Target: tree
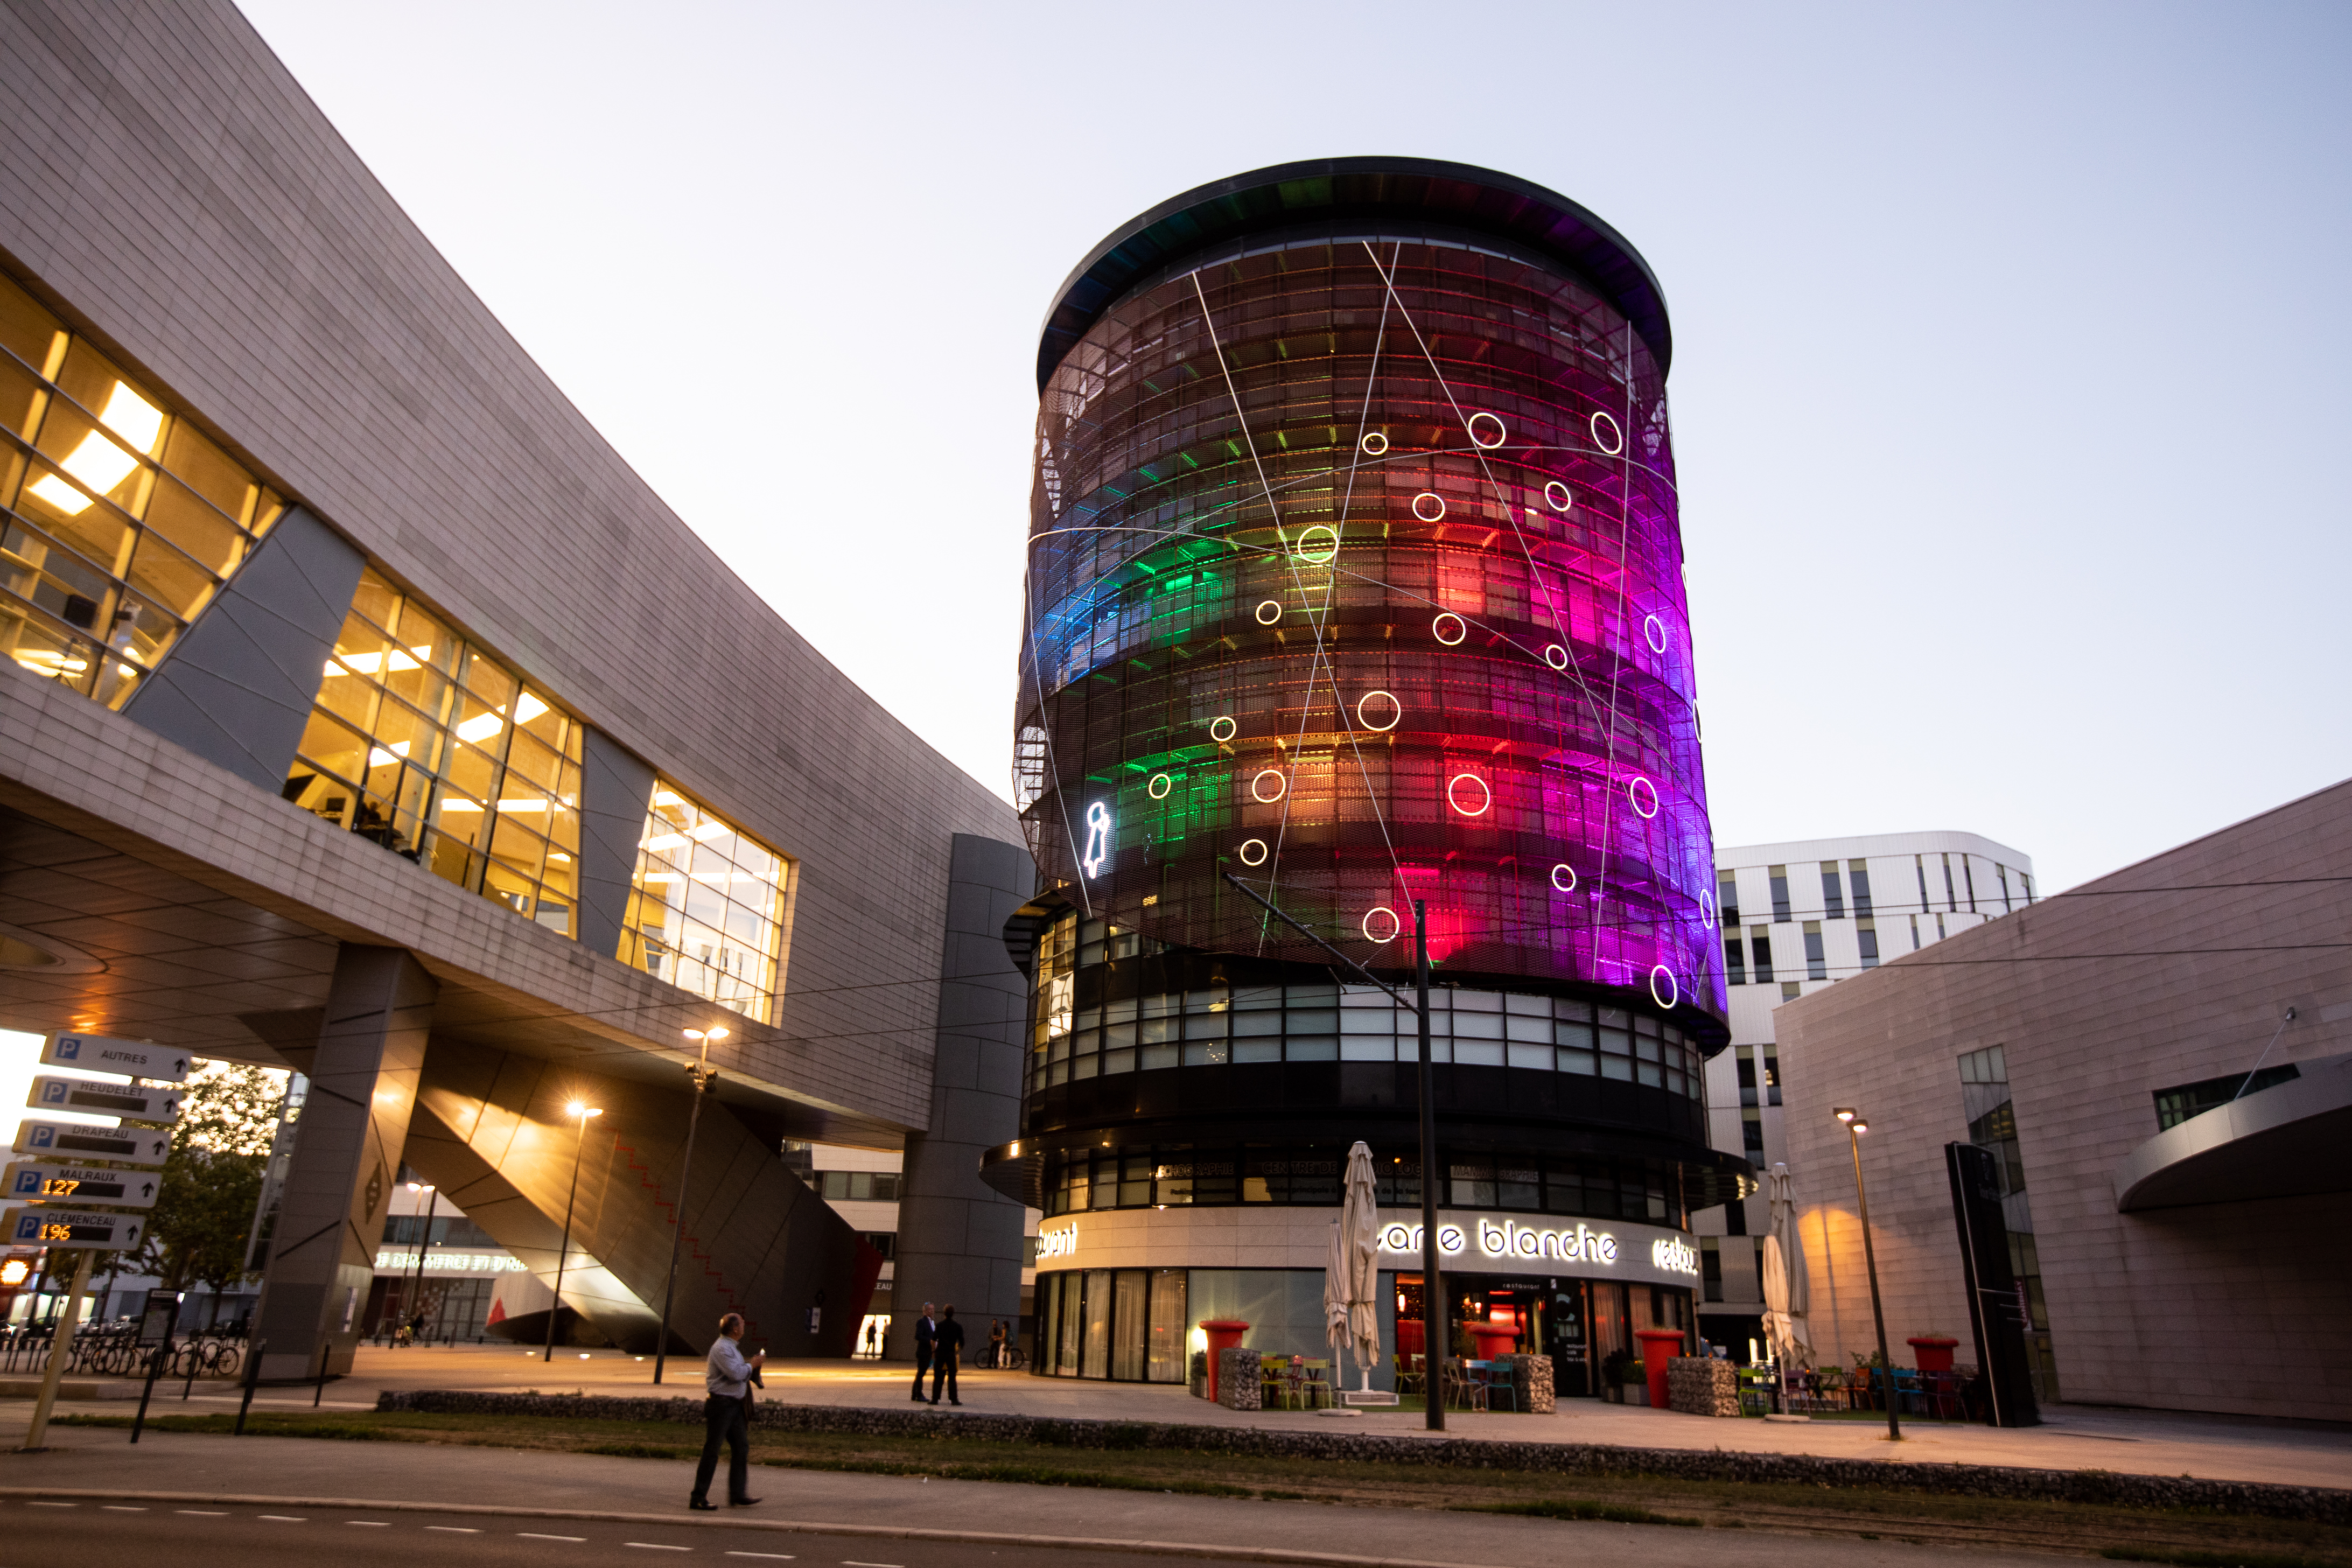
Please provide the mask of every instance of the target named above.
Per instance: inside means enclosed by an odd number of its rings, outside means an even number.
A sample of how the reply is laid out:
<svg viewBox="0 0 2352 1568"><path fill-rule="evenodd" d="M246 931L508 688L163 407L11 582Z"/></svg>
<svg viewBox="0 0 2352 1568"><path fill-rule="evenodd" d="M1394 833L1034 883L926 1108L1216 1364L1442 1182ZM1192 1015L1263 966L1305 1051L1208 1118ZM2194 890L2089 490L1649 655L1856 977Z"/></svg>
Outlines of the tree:
<svg viewBox="0 0 2352 1568"><path fill-rule="evenodd" d="M156 1275L165 1289L184 1289L199 1281L219 1293L245 1278L250 1225L260 1194L287 1075L259 1068L207 1060L191 1076L181 1119L174 1126L158 1196L138 1258L140 1270Z"/></svg>

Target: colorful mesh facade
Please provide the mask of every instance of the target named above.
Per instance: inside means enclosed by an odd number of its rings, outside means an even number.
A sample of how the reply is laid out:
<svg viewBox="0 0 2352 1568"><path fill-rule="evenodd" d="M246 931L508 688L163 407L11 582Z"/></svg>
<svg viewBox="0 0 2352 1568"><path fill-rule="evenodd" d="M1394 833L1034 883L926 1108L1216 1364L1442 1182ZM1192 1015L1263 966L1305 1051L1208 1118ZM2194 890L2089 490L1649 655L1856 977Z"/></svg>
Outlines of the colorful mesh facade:
<svg viewBox="0 0 2352 1568"><path fill-rule="evenodd" d="M1496 976L1598 988L1719 1016L1722 979L1664 374L1652 345L1601 289L1522 247L1391 237L1311 237L1166 273L1098 313L1045 380L1036 448L1016 783L1037 861L1083 910L1186 948L1313 961L1323 956L1223 882L1231 871L1376 972L1410 967L1412 900L1427 899L1432 956L1451 977Z"/></svg>

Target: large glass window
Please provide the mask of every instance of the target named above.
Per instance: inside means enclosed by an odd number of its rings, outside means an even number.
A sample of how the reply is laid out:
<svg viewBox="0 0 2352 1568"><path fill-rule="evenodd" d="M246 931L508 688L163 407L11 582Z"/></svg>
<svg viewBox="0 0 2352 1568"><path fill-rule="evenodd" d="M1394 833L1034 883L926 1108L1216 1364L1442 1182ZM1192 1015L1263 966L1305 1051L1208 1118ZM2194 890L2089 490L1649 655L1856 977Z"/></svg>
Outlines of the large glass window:
<svg viewBox="0 0 2352 1568"><path fill-rule="evenodd" d="M283 790L287 799L566 936L577 936L575 900L582 724L372 568L363 572Z"/></svg>
<svg viewBox="0 0 2352 1568"><path fill-rule="evenodd" d="M130 378L11 281L0 276L0 650L25 668L119 708L282 510L284 503L149 389Z"/></svg>
<svg viewBox="0 0 2352 1568"><path fill-rule="evenodd" d="M667 782L658 780L642 838L619 955L624 962L758 1021L773 1021L775 996L781 984L785 901L792 862L741 833L734 825L694 802Z"/></svg>

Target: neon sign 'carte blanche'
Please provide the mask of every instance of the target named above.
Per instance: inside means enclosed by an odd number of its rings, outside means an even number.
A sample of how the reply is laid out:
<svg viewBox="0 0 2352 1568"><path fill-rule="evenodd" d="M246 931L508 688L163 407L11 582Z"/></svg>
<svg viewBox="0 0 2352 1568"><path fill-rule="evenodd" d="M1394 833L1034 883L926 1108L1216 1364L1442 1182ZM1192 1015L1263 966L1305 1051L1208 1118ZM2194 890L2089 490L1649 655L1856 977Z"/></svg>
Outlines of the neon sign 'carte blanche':
<svg viewBox="0 0 2352 1568"><path fill-rule="evenodd" d="M1489 1257L1587 1262L1607 1266L1617 1263L1620 1247L1613 1234L1594 1231L1580 1222L1571 1229L1540 1230L1519 1226L1515 1222L1481 1219L1475 1223L1480 1252ZM1396 1254L1417 1254L1422 1247L1423 1227L1392 1223L1382 1229L1380 1237L1382 1251ZM1464 1252L1468 1239L1460 1226L1440 1226L1437 1237L1441 1253L1450 1256Z"/></svg>
<svg viewBox="0 0 2352 1568"><path fill-rule="evenodd" d="M1073 1255L1076 1249L1077 1238L1077 1226L1072 1225L1066 1228L1054 1231L1041 1230L1037 1236L1037 1258L1041 1261L1049 1258Z"/></svg>

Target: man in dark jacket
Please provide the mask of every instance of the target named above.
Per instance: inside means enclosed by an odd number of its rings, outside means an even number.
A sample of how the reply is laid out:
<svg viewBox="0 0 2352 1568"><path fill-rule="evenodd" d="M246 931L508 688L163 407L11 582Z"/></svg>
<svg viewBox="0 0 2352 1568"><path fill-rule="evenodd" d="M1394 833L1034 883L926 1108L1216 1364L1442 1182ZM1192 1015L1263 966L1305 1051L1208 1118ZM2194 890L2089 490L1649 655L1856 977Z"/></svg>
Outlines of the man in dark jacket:
<svg viewBox="0 0 2352 1568"><path fill-rule="evenodd" d="M957 1373L960 1352L965 1339L964 1327L956 1321L954 1305L949 1303L942 1310L942 1320L935 1327L933 1350L934 1365L932 1388L929 1404L939 1405L943 1384L950 1405L959 1405Z"/></svg>
<svg viewBox="0 0 2352 1568"><path fill-rule="evenodd" d="M917 1363L911 1398L918 1403L925 1399L923 1385L934 1358L937 1326L933 1320L933 1303L924 1302L921 1312L915 1328L915 1352Z"/></svg>

